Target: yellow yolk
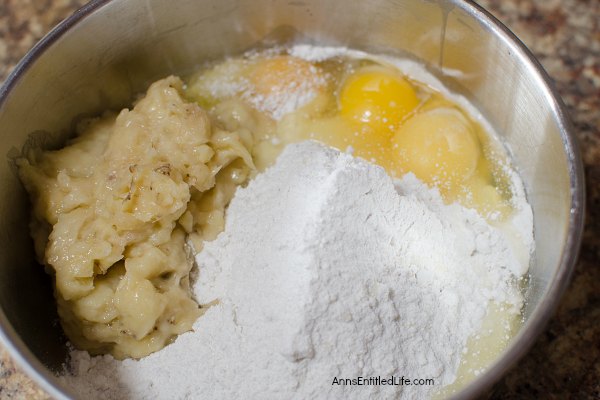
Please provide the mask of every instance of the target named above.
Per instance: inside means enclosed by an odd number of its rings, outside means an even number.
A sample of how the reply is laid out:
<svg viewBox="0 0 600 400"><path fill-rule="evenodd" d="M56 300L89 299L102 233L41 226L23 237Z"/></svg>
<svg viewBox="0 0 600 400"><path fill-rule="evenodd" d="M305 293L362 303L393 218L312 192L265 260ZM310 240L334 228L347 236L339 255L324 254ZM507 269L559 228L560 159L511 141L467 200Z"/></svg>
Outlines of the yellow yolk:
<svg viewBox="0 0 600 400"><path fill-rule="evenodd" d="M431 185L437 186L444 195L455 196L462 189L464 184L474 173L481 155L481 150L477 136L468 120L457 111L450 109L439 109L415 115L404 123L393 137L391 141L395 167L394 172L399 176L407 172L413 172L418 178Z"/></svg>
<svg viewBox="0 0 600 400"><path fill-rule="evenodd" d="M319 88L325 86L325 80L320 69L309 62L299 58L287 55L281 55L267 58L260 60L250 74L250 81L256 94L264 96L269 96L275 94L284 94L292 92L297 92L302 90Z"/></svg>
<svg viewBox="0 0 600 400"><path fill-rule="evenodd" d="M343 84L339 97L340 114L364 125L369 133L376 136L382 136L389 139L402 122L419 104L419 100L412 86L401 77L382 68L371 67L359 71L349 76Z"/></svg>

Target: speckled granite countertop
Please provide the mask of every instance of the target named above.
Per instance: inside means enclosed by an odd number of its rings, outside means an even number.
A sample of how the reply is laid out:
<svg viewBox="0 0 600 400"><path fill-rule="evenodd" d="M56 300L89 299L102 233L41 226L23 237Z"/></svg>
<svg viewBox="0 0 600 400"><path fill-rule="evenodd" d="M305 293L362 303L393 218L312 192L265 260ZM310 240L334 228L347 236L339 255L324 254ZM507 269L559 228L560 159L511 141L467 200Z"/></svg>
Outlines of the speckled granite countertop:
<svg viewBox="0 0 600 400"><path fill-rule="evenodd" d="M502 380L492 390L492 399L600 399L600 122L600 0L479 0L481 4L508 26L536 55L554 80L571 113L582 150L587 180L587 219L583 245L572 283L562 301L556 314L529 354ZM85 3L85 0L0 0L0 83L4 80L18 61L48 30ZM0 348L0 399L48 399L47 395L21 372L4 350Z"/></svg>

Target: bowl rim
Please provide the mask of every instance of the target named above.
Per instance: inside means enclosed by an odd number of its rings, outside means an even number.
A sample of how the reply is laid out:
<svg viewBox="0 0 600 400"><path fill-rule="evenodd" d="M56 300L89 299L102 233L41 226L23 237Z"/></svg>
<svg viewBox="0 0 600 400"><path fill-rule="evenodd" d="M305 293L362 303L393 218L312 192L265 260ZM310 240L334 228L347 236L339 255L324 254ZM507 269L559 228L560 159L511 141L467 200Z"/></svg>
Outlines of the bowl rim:
<svg viewBox="0 0 600 400"><path fill-rule="evenodd" d="M30 350L16 332L6 316L3 310L0 306L0 342L15 363L44 391L57 400L67 400L76 398L68 389L61 386L56 377ZM113 0L92 0L63 20L46 34L30 49L14 68L0 88L0 110L4 107L5 103L9 100L12 89L17 85L21 78L45 51L61 38L65 33L98 10Z"/></svg>
<svg viewBox="0 0 600 400"><path fill-rule="evenodd" d="M546 327L555 312L559 302L570 283L578 257L583 235L585 212L585 181L582 157L568 110L552 79L532 52L513 32L486 9L473 1L451 0L455 6L480 22L493 34L502 39L504 43L523 64L539 81L552 111L557 120L567 161L570 184L570 213L566 239L557 269L542 299L524 326L512 340L507 348L483 374L466 387L458 392L452 399L474 398L482 394L503 377L533 346Z"/></svg>
<svg viewBox="0 0 600 400"><path fill-rule="evenodd" d="M484 393L527 353L545 328L570 282L576 263L583 235L585 208L585 179L582 159L567 108L550 77L534 55L520 39L486 9L472 1L448 0L452 9L456 8L478 21L489 31L501 40L538 80L558 124L568 166L571 206L566 241L559 261L559 265L541 302L526 322L526 329L521 329L504 352L485 372L466 387L450 398L454 399L473 398ZM56 399L69 399L72 394L58 383L57 379L33 354L20 338L6 317L4 311L0 308L0 341L11 357L28 376L45 391ZM20 61L0 88L0 110L9 99L12 89L16 86L23 75L37 60L42 54L72 28L101 8L114 0L91 0L48 32Z"/></svg>

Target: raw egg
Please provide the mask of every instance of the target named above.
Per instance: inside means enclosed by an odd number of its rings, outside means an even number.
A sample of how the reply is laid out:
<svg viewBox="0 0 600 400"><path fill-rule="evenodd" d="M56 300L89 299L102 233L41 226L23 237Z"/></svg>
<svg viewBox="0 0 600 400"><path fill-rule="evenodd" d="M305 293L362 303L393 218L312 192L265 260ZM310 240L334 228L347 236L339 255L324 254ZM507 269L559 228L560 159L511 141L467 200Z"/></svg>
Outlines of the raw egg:
<svg viewBox="0 0 600 400"><path fill-rule="evenodd" d="M340 114L364 125L369 133L376 136L382 136L389 139L402 122L419 104L419 100L414 89L410 83L397 74L380 67L368 67L360 70L347 77L342 86L339 97Z"/></svg>
<svg viewBox="0 0 600 400"><path fill-rule="evenodd" d="M281 93L289 95L292 92L297 92L309 88L324 86L325 80L320 69L308 61L288 55L277 56L265 58L257 62L250 76L250 80L256 94L264 96L269 96L275 93Z"/></svg>
<svg viewBox="0 0 600 400"><path fill-rule="evenodd" d="M467 180L473 176L482 153L478 138L471 124L459 111L451 109L438 109L418 114L407 120L397 131L391 139L393 159L395 166L394 171L398 177L407 172L413 172L418 178L431 185L437 186L443 194L456 194Z"/></svg>

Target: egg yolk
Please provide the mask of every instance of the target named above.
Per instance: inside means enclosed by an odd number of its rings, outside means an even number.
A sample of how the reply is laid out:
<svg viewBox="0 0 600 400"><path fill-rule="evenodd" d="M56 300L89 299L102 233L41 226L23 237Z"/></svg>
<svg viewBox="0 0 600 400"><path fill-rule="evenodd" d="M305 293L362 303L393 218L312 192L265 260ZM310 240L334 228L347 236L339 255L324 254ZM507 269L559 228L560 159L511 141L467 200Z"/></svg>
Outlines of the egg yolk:
<svg viewBox="0 0 600 400"><path fill-rule="evenodd" d="M250 75L250 81L257 95L269 96L275 94L283 94L322 87L325 86L325 80L320 69L309 62L299 58L287 55L281 55L262 59L256 64Z"/></svg>
<svg viewBox="0 0 600 400"><path fill-rule="evenodd" d="M398 177L407 172L413 172L418 178L431 185L437 186L444 195L456 195L463 187L463 183L474 174L481 154L481 150L477 136L468 120L457 111L450 109L438 109L415 115L405 122L395 134L391 141L395 167L394 171Z"/></svg>
<svg viewBox="0 0 600 400"><path fill-rule="evenodd" d="M411 84L401 77L382 68L371 67L363 69L349 76L342 85L339 97L340 114L364 125L371 134L389 139L402 122L419 104L419 100Z"/></svg>

